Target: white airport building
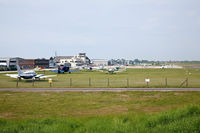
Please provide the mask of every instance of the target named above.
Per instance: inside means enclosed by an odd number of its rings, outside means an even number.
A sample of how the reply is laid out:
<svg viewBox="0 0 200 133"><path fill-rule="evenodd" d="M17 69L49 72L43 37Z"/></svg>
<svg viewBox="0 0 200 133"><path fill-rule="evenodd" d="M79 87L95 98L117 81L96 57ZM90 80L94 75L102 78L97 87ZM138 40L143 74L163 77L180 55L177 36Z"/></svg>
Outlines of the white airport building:
<svg viewBox="0 0 200 133"><path fill-rule="evenodd" d="M92 59L91 62L94 66L108 66L108 60L106 59Z"/></svg>
<svg viewBox="0 0 200 133"><path fill-rule="evenodd" d="M7 68L11 67L15 67L16 65L17 59L20 59L18 57L14 58L6 57L4 58L0 58L0 67L7 67Z"/></svg>
<svg viewBox="0 0 200 133"><path fill-rule="evenodd" d="M86 55L86 53L79 53L78 55L72 56L57 56L54 58L54 62L58 65L64 65L74 67L86 65L89 65L90 64L90 60Z"/></svg>

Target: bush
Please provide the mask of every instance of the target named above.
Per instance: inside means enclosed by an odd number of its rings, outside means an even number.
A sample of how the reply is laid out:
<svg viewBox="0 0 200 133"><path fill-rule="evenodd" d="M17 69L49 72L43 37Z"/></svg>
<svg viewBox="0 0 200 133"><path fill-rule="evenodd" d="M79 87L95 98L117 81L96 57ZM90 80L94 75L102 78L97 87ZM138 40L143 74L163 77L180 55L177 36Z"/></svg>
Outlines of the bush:
<svg viewBox="0 0 200 133"><path fill-rule="evenodd" d="M8 71L8 68L6 67L0 67L0 71Z"/></svg>

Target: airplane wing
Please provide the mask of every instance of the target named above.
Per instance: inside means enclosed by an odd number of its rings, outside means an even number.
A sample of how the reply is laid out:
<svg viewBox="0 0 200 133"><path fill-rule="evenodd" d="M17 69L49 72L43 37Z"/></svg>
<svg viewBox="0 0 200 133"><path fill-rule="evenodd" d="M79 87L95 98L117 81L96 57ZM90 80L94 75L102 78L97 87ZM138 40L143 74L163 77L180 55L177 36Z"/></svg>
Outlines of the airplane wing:
<svg viewBox="0 0 200 133"><path fill-rule="evenodd" d="M58 76L56 75L43 75L45 76L41 76L40 79L52 77Z"/></svg>
<svg viewBox="0 0 200 133"><path fill-rule="evenodd" d="M54 77L58 75L45 75L41 74L39 75L38 75L34 78L40 78L41 79L45 78Z"/></svg>
<svg viewBox="0 0 200 133"><path fill-rule="evenodd" d="M50 71L58 73L58 70L48 70Z"/></svg>
<svg viewBox="0 0 200 133"><path fill-rule="evenodd" d="M62 70L57 71L59 70L48 70L56 73L64 73L64 71Z"/></svg>
<svg viewBox="0 0 200 133"><path fill-rule="evenodd" d="M81 70L70 70L67 72L72 72L79 71Z"/></svg>
<svg viewBox="0 0 200 133"><path fill-rule="evenodd" d="M18 74L5 74L5 76L8 76L12 78L18 78Z"/></svg>

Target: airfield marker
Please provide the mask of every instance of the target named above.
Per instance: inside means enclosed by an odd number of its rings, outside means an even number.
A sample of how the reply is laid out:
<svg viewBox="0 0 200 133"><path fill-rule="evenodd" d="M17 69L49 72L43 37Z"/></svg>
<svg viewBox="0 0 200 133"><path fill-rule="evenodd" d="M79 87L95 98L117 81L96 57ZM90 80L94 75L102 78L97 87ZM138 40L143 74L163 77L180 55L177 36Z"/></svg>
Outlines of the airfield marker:
<svg viewBox="0 0 200 133"><path fill-rule="evenodd" d="M147 87L149 87L149 85L150 79L148 78L146 78L145 81L147 83Z"/></svg>
<svg viewBox="0 0 200 133"><path fill-rule="evenodd" d="M52 85L52 79L50 77L49 82L51 88Z"/></svg>

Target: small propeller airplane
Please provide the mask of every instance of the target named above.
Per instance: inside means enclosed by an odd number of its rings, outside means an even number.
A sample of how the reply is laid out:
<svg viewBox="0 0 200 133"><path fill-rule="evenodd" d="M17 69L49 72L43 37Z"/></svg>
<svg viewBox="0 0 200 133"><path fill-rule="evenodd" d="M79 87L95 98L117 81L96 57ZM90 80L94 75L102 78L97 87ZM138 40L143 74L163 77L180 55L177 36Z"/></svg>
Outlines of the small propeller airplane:
<svg viewBox="0 0 200 133"><path fill-rule="evenodd" d="M58 73L58 74L68 72L69 73L77 71L81 71L79 70L70 70L70 67L61 65L60 67L59 65L57 70L50 70L50 71Z"/></svg>
<svg viewBox="0 0 200 133"><path fill-rule="evenodd" d="M24 79L33 79L33 80L37 79L41 80L39 79L44 79L50 77L54 77L57 75L48 75L38 74L34 71L30 71L22 72L18 64L15 66L17 66L17 70L18 74L6 74L6 76L8 76L12 78L18 78L19 80Z"/></svg>
<svg viewBox="0 0 200 133"><path fill-rule="evenodd" d="M102 66L101 66L97 69L95 69L101 72L103 72L111 74L121 72L125 72L126 70L126 68L122 68L118 66L115 67L105 68ZM101 68L101 69L100 70L100 68Z"/></svg>

